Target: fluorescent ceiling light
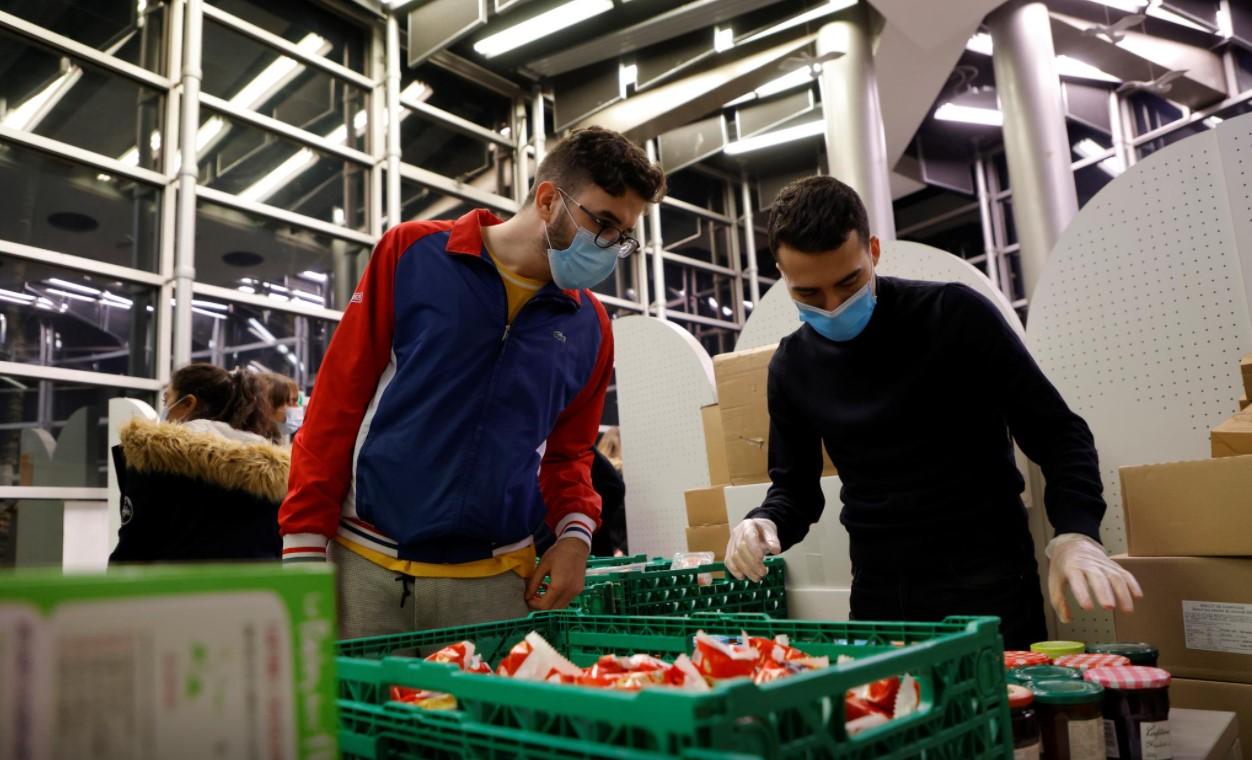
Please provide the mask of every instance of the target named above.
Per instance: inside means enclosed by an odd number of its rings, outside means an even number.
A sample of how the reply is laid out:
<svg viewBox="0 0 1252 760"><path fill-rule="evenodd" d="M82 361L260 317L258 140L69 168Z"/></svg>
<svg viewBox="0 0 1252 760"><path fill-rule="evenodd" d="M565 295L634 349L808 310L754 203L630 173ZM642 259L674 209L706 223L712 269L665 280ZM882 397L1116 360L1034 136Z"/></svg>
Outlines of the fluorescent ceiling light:
<svg viewBox="0 0 1252 760"><path fill-rule="evenodd" d="M194 313L220 320L226 320L226 315L206 310L195 306L190 310Z"/></svg>
<svg viewBox="0 0 1252 760"><path fill-rule="evenodd" d="M241 285L236 288L237 291L242 292L248 294L255 294L256 290L252 287L247 285Z"/></svg>
<svg viewBox="0 0 1252 760"><path fill-rule="evenodd" d="M939 120L993 126L1003 126L1003 115L999 110L960 105L949 102L941 106L935 113L935 118Z"/></svg>
<svg viewBox="0 0 1252 760"><path fill-rule="evenodd" d="M1102 146L1090 138L1084 138L1073 146L1073 150L1083 158L1090 158L1107 153L1110 149ZM1114 155L1096 164L1110 176L1116 177L1123 173L1125 169L1123 162L1115 153Z"/></svg>
<svg viewBox="0 0 1252 760"><path fill-rule="evenodd" d="M72 79L76 79L79 72L78 68L72 68L59 76L37 93L6 114L0 122L5 127L20 130L28 130L37 125L43 114L45 107L50 105L62 90L73 84Z"/></svg>
<svg viewBox="0 0 1252 760"><path fill-rule="evenodd" d="M966 50L985 55L992 55L994 48L992 39L989 33L980 32L973 35L966 44Z"/></svg>
<svg viewBox="0 0 1252 760"><path fill-rule="evenodd" d="M625 99L629 85L637 85L638 71L638 67L634 64L628 65L619 65L619 96Z"/></svg>
<svg viewBox="0 0 1252 760"><path fill-rule="evenodd" d="M727 27L716 27L714 33L714 51L720 53L734 48L734 33L733 28Z"/></svg>
<svg viewBox="0 0 1252 760"><path fill-rule="evenodd" d="M209 309L219 311L226 311L230 308L227 305L215 302L193 299L192 304L193 306L205 309Z"/></svg>
<svg viewBox="0 0 1252 760"><path fill-rule="evenodd" d="M1229 39L1234 36L1233 26L1233 22L1229 6L1222 5L1218 9L1216 19L1218 29L1217 34L1224 39Z"/></svg>
<svg viewBox="0 0 1252 760"><path fill-rule="evenodd" d="M1221 124L1225 120L1221 117L1217 116L1211 116L1203 120L1203 124L1210 129L1214 129Z"/></svg>
<svg viewBox="0 0 1252 760"><path fill-rule="evenodd" d="M859 0L831 0L824 5L819 6L808 11L755 34L742 42L746 43L751 42L815 20L824 16L836 13L856 5Z"/></svg>
<svg viewBox="0 0 1252 760"><path fill-rule="evenodd" d="M51 294L66 299L71 299L91 303L95 303L96 299L79 294L61 290L54 288L46 288L45 293Z"/></svg>
<svg viewBox="0 0 1252 760"><path fill-rule="evenodd" d="M724 316L729 317L732 315L732 311L729 307L723 306L721 310Z"/></svg>
<svg viewBox="0 0 1252 760"><path fill-rule="evenodd" d="M129 308L129 307L133 306L133 300L116 295L106 291L101 294L101 298L106 305L118 305Z"/></svg>
<svg viewBox="0 0 1252 760"><path fill-rule="evenodd" d="M600 14L612 10L614 6L612 0L572 0L561 5L480 40L474 44L474 51L487 58L492 58Z"/></svg>
<svg viewBox="0 0 1252 760"><path fill-rule="evenodd" d="M0 292L0 301L4 301L21 305L30 305L34 300L25 300L12 297L4 292Z"/></svg>
<svg viewBox="0 0 1252 760"><path fill-rule="evenodd" d="M319 283L323 284L327 283L329 278L327 274L317 272L309 270L307 271L303 271L297 274L297 277Z"/></svg>
<svg viewBox="0 0 1252 760"><path fill-rule="evenodd" d="M10 300L14 300L23 303L29 303L35 301L38 297L28 294L4 289L0 289L0 295Z"/></svg>
<svg viewBox="0 0 1252 760"><path fill-rule="evenodd" d="M263 341L272 344L277 342L276 337L255 318L248 318L249 331L251 332Z"/></svg>
<svg viewBox="0 0 1252 760"><path fill-rule="evenodd" d="M825 123L821 118L814 121L732 142L723 149L727 155L735 155L762 149L824 133Z"/></svg>
<svg viewBox="0 0 1252 760"><path fill-rule="evenodd" d="M1161 7L1154 2L1146 11L1146 15L1178 25L1211 34L1212 30L1204 26L1194 22L1187 18Z"/></svg>
<svg viewBox="0 0 1252 760"><path fill-rule="evenodd" d="M1067 55L1058 55L1055 59L1057 73L1061 76L1116 83L1122 80L1090 64ZM995 51L991 35L981 32L973 35L966 44L967 51L990 56Z"/></svg>
<svg viewBox="0 0 1252 760"><path fill-rule="evenodd" d="M755 95L762 98L808 84L812 81L815 73L812 66L806 65L768 82L755 90Z"/></svg>
<svg viewBox="0 0 1252 760"><path fill-rule="evenodd" d="M718 302L711 296L707 298L707 303L709 304L710 308L714 310L718 309Z"/></svg>
<svg viewBox="0 0 1252 760"><path fill-rule="evenodd" d="M51 285L61 288L91 295L98 295L102 292L98 289L57 278L49 278L44 281Z"/></svg>
<svg viewBox="0 0 1252 760"><path fill-rule="evenodd" d="M1149 3L1142 0L1087 0L1090 2L1130 13L1140 13Z"/></svg>
<svg viewBox="0 0 1252 760"><path fill-rule="evenodd" d="M241 192L239 196L241 200L258 203L262 202L270 197L296 175L317 163L319 157L311 149L302 148L258 181Z"/></svg>

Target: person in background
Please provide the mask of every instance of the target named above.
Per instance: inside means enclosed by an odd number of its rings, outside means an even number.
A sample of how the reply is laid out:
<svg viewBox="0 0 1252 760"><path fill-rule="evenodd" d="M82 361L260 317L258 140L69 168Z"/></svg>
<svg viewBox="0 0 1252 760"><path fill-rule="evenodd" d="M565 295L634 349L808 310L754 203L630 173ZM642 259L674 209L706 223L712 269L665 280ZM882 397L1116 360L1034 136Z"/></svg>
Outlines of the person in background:
<svg viewBox="0 0 1252 760"><path fill-rule="evenodd" d="M271 408L275 429L272 440L285 446L289 446L296 432L303 422L303 408L300 404L300 393L298 385L291 377L274 372L265 372L258 375L264 389Z"/></svg>
<svg viewBox="0 0 1252 760"><path fill-rule="evenodd" d="M593 450L613 365L613 337L608 313L590 291L640 246L630 234L644 208L664 195L664 174L639 148L617 132L591 127L573 131L546 153L520 211L504 222L486 210L474 210L454 221L413 221L395 225L380 239L324 358L301 432L294 441L290 490L279 514L285 562L335 562L342 638L394 633L519 617L534 609L562 608L583 589L588 555L602 506L591 480ZM544 520L557 538L537 564L532 534ZM545 576L552 578L545 594L538 594Z"/></svg>
<svg viewBox="0 0 1252 760"><path fill-rule="evenodd" d="M592 483L602 501L601 524L593 536L591 555L601 557L620 556L628 553L625 499L626 488L622 474L620 429L615 426L609 428L602 434L595 451L595 459L592 466Z"/></svg>
<svg viewBox="0 0 1252 760"><path fill-rule="evenodd" d="M232 372L207 364L193 364L176 371L164 393L159 422L135 418L120 430L120 444L112 451L121 495L121 525L118 544L110 559L111 564L198 560L278 560L282 554L276 514L286 490L290 464L289 452L267 439L273 428L272 411L257 375L238 369Z"/></svg>
<svg viewBox="0 0 1252 760"><path fill-rule="evenodd" d="M1044 506L1057 535L1048 545L1050 598L1062 622L1070 622L1066 585L1083 609L1118 606L1129 613L1141 591L1135 578L1109 558L1099 542L1104 503L1096 448L1087 423L1070 409L996 307L962 284L919 282L876 275L881 246L868 227L867 211L857 193L831 176L801 179L783 188L772 206L768 230L770 246L804 325L781 341L770 363L766 390L770 417L769 472L772 483L764 502L732 530L725 565L736 576L760 580L767 570L762 559L801 541L823 512L821 445L840 472L843 522L849 533L852 568L851 612L854 619L933 621L949 615L998 615L1006 644L1019 650L1048 636L1034 548L1021 495L1025 483L1015 463L1013 441L1041 467L1047 483Z"/></svg>

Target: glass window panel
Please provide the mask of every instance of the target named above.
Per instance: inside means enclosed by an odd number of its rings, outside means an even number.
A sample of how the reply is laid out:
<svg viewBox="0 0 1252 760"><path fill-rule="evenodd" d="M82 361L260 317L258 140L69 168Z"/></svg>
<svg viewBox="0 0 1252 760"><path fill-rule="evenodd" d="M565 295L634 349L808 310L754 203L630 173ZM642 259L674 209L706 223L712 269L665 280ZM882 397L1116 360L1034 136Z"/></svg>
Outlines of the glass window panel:
<svg viewBox="0 0 1252 760"><path fill-rule="evenodd" d="M1177 121L1183 119L1183 111L1177 105L1166 99L1148 92L1136 92L1129 97L1128 101L1133 113L1136 135L1141 135Z"/></svg>
<svg viewBox="0 0 1252 760"><path fill-rule="evenodd" d="M139 398L150 404L156 403L156 393L83 384L0 375L0 477L5 485L31 485L73 487L103 487L107 485L107 407L109 399L123 397Z"/></svg>
<svg viewBox="0 0 1252 760"><path fill-rule="evenodd" d="M338 310L344 309L363 273L370 251L369 247L203 201L197 207L196 277L199 282L272 297L281 302L290 301Z"/></svg>
<svg viewBox="0 0 1252 760"><path fill-rule="evenodd" d="M227 304L213 299L200 297L193 315L193 359L229 368L240 367L260 372L276 372L293 378L301 388L307 391L312 388L336 325L333 321L307 317L246 304Z"/></svg>
<svg viewBox="0 0 1252 760"><path fill-rule="evenodd" d="M1105 133L1071 121L1068 125L1068 135L1071 147L1071 161L1078 161L1090 157L1113 147L1112 138Z"/></svg>
<svg viewBox="0 0 1252 760"><path fill-rule="evenodd" d="M204 31L203 91L229 101L237 108L256 111L359 150L366 150L368 115L366 91L277 51L222 25L207 20ZM331 43L322 37L311 35L294 41L306 52L315 53L329 49Z"/></svg>
<svg viewBox="0 0 1252 760"><path fill-rule="evenodd" d="M402 65L401 93L407 99L420 100L491 130L500 131L509 126L512 112L512 103L510 99L431 63L424 63L413 69ZM551 114L551 107L545 113Z"/></svg>
<svg viewBox="0 0 1252 760"><path fill-rule="evenodd" d="M1095 165L1089 166L1075 172L1075 181L1078 198L1079 207L1085 206L1101 189L1121 173L1120 165L1116 160L1110 159Z"/></svg>
<svg viewBox="0 0 1252 760"><path fill-rule="evenodd" d="M368 34L361 25L306 0L213 0L215 6L282 38L297 43L311 35L316 35L325 41L324 49L318 54L359 72L364 72ZM206 59L209 52L206 39Z"/></svg>
<svg viewBox="0 0 1252 760"><path fill-rule="evenodd" d="M70 59L11 33L0 31L0 108L0 126L33 133L90 150L132 165L159 171L162 119L164 98L160 92L76 59ZM136 140L139 134L147 134L146 140Z"/></svg>
<svg viewBox="0 0 1252 760"><path fill-rule="evenodd" d="M0 0L0 9L83 44L158 73L164 73L165 67L163 47L167 4L160 0L149 0L145 3L132 0Z"/></svg>
<svg viewBox="0 0 1252 760"><path fill-rule="evenodd" d="M725 208L725 185L722 181L694 171L679 171L667 176L667 195L721 214Z"/></svg>
<svg viewBox="0 0 1252 760"><path fill-rule="evenodd" d="M252 202L268 204L310 217L360 230L367 226L365 197L369 169L357 163L303 146L286 138L223 116L209 116L201 125L201 133L214 134L199 162L200 183L211 188L238 195Z"/></svg>
<svg viewBox="0 0 1252 760"><path fill-rule="evenodd" d="M161 191L158 187L120 177L113 177L64 158L0 141L0 184L9 200L0 216L0 239L26 244L147 271L156 271L158 260Z"/></svg>
<svg viewBox="0 0 1252 760"><path fill-rule="evenodd" d="M401 132L402 161L466 183L486 191L512 197L512 163L509 151L462 134L404 109L402 113Z"/></svg>
<svg viewBox="0 0 1252 760"><path fill-rule="evenodd" d="M1019 250L1004 254L1002 261L1007 267L1008 282L1011 302L1025 297L1025 287ZM1006 272L1002 268L1001 274L1002 282Z"/></svg>
<svg viewBox="0 0 1252 760"><path fill-rule="evenodd" d="M1011 197L999 202L1002 210L1004 226L1004 241L996 241L1002 246L1009 246L1018 242L1016 227L1016 221L1014 215L1014 205Z"/></svg>
<svg viewBox="0 0 1252 760"><path fill-rule="evenodd" d="M907 234L901 235L901 239L922 243L954 254L964 259L975 257L985 253L985 244L979 210L975 208L966 212L929 226L911 231Z"/></svg>
<svg viewBox="0 0 1252 760"><path fill-rule="evenodd" d="M446 220L454 220L474 209L481 208L480 204L444 194L415 182L401 179L402 217L404 221L437 219ZM510 214L498 209L488 209L494 214L503 219L509 218ZM383 174L383 186L386 187L386 172ZM485 189L495 192L494 186Z"/></svg>
<svg viewBox="0 0 1252 760"><path fill-rule="evenodd" d="M146 377L155 377L156 311L157 289L148 286L80 273L14 257L0 256L0 348L6 361Z"/></svg>

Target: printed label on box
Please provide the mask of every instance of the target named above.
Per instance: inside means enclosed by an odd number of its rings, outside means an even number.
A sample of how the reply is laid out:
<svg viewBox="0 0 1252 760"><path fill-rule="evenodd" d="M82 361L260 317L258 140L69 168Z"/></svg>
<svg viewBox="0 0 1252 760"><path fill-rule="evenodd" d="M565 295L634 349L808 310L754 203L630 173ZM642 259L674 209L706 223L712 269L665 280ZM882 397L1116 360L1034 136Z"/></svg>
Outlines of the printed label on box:
<svg viewBox="0 0 1252 760"><path fill-rule="evenodd" d="M1185 644L1187 649L1237 654L1252 655L1252 605L1183 600L1183 612Z"/></svg>

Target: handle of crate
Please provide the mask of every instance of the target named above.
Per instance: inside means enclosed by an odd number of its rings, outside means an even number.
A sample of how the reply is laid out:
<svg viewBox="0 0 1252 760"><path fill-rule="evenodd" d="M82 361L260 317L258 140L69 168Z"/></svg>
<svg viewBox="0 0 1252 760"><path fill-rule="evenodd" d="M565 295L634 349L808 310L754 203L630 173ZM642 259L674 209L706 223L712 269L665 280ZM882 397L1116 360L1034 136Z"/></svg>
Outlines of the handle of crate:
<svg viewBox="0 0 1252 760"><path fill-rule="evenodd" d="M724 621L729 618L747 621L767 621L772 622L774 619L769 614L761 612L731 612L709 611L697 611L691 613L688 617L695 618L715 618L720 621Z"/></svg>

